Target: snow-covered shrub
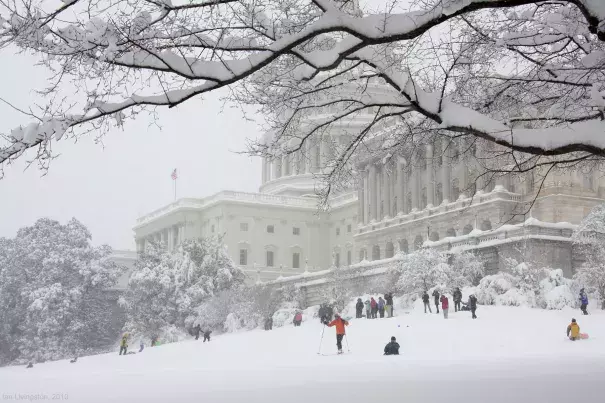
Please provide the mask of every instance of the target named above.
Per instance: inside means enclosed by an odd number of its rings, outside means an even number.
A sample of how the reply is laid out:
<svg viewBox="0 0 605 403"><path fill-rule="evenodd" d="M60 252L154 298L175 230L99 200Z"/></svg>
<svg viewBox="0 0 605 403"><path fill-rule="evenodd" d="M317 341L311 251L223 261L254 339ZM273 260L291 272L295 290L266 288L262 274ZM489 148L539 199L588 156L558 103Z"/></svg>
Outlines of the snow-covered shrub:
<svg viewBox="0 0 605 403"><path fill-rule="evenodd" d="M577 295L575 291L576 285L573 281L564 277L561 269L550 270L547 277L540 282L540 291L539 306L546 309L555 309L559 310L568 307L576 307Z"/></svg>
<svg viewBox="0 0 605 403"><path fill-rule="evenodd" d="M445 286L449 274L450 268L447 255L430 248L425 248L403 256L403 258L394 269L399 276L395 286L397 292L405 294L420 293L437 285Z"/></svg>
<svg viewBox="0 0 605 403"><path fill-rule="evenodd" d="M202 304L219 295L212 308L220 310L218 303L227 301L224 295L221 299L221 292L243 285L244 273L231 261L219 238L186 240L172 253L166 251L161 244L150 243L145 252L136 263L129 281L129 287L123 301L127 314L127 322L125 328L148 337L158 334L162 328L173 325L184 331L193 326L199 315ZM210 322L216 323L210 318L206 318Z"/></svg>
<svg viewBox="0 0 605 403"><path fill-rule="evenodd" d="M491 305L495 304L498 296L503 294L515 287L517 280L511 273L501 272L496 274L487 276L481 279L476 289L476 296L479 304Z"/></svg>
<svg viewBox="0 0 605 403"><path fill-rule="evenodd" d="M83 224L73 219L65 225L49 219L40 219L33 226L20 229L14 239L0 239L0 364L30 360L41 361L56 359L97 351L111 343L110 333L119 330L112 328L111 305L104 290L113 286L125 269L109 259L112 250L108 246L96 247L91 246L91 234Z"/></svg>

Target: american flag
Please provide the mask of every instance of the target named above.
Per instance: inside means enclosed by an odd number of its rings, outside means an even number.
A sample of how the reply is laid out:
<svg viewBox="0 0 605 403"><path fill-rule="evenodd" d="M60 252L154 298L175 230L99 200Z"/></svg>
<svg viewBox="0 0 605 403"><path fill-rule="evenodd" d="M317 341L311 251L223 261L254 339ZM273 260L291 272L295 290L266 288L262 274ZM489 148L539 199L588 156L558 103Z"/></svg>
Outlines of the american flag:
<svg viewBox="0 0 605 403"><path fill-rule="evenodd" d="M175 168L172 172L171 176L172 180L176 180L178 176L177 175L177 169Z"/></svg>

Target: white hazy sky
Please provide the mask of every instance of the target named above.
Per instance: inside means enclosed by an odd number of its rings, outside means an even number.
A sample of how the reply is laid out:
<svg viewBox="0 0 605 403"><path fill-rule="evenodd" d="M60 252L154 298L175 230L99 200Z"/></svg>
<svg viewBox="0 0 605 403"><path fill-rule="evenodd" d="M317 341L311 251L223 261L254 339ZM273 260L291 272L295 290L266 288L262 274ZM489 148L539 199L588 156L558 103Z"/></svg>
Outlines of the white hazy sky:
<svg viewBox="0 0 605 403"><path fill-rule="evenodd" d="M47 176L34 165L26 169L25 160L6 167L4 179L0 179L0 236L13 237L19 228L33 224L38 218L49 217L64 222L74 216L91 230L94 244L106 243L117 249L134 249L132 228L137 217L173 201L173 183L170 176L173 169L178 168L177 197L203 197L221 190L257 191L260 181L260 159L234 153L245 149L245 138L257 138L260 134L258 124L244 120L239 109L224 107L218 93L191 101L177 108L161 110L159 122L161 128L149 124L150 119L143 115L135 122L128 122L122 131L114 131L103 138L103 144L95 144L93 136L83 137L75 145L73 140L62 140L54 145L54 151L61 154L52 164ZM25 109L37 98L33 88L43 88L45 84L45 70L33 66L33 59L26 56L3 57L0 69L0 96ZM30 119L0 102L0 132L5 133L12 128L28 123Z"/></svg>

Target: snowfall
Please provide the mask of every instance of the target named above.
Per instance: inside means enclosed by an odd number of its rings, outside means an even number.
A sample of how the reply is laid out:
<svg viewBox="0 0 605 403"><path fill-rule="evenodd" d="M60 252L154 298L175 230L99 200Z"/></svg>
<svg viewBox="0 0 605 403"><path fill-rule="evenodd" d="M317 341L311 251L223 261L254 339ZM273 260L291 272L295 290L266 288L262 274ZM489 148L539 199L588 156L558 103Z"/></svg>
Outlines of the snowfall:
<svg viewBox="0 0 605 403"><path fill-rule="evenodd" d="M257 330L218 335L209 343L191 340L149 348L135 355L118 356L118 352L81 358L73 365L67 360L37 364L31 370L22 366L0 368L0 389L3 401L20 400L64 400L89 403L124 402L319 402L499 402L605 402L605 312L596 310L588 316L581 316L577 310L545 310L516 307L479 306L477 320L472 320L470 312L451 312L447 321L441 315L424 313L418 301L413 309L397 309L395 317L375 320L351 319L344 342L345 355L336 355L335 328L326 328L318 355L323 326L308 314L300 328L289 324L271 331ZM589 339L573 342L566 338L565 330L572 317L577 319L582 331L589 334ZM401 356L383 356L383 347L393 335L401 345Z"/></svg>

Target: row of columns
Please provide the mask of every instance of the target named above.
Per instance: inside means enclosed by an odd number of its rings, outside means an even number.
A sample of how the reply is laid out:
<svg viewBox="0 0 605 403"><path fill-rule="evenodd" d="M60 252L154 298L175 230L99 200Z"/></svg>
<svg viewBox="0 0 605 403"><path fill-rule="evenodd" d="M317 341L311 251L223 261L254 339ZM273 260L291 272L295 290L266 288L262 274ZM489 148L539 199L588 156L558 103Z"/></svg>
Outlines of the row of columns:
<svg viewBox="0 0 605 403"><path fill-rule="evenodd" d="M179 225L171 227L155 233L145 238L139 239L136 241L137 247L137 251L141 253L145 251L147 247L147 243L152 241L157 242L162 242L166 247L169 251L173 250L175 246L179 244L185 240L185 224L179 224Z"/></svg>
<svg viewBox="0 0 605 403"><path fill-rule="evenodd" d="M317 173L325 169L332 154L332 151L326 139L323 139L316 144L306 143L304 152L299 152L270 159L266 157L262 157L262 182L265 183L285 176Z"/></svg>

